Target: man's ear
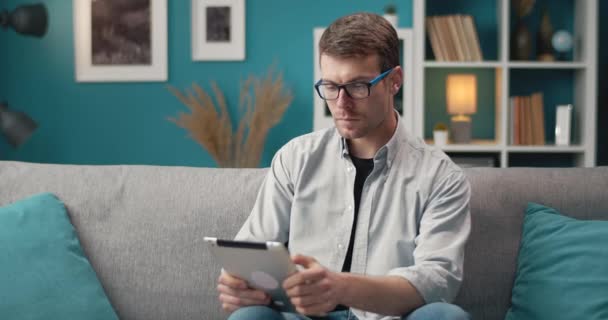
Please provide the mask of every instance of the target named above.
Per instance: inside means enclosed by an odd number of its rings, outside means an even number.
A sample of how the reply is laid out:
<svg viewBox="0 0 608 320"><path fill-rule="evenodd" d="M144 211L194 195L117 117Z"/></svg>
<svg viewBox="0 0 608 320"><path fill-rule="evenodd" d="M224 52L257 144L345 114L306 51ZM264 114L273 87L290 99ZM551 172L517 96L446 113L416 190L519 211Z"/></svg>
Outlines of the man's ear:
<svg viewBox="0 0 608 320"><path fill-rule="evenodd" d="M396 82L393 84L392 93L394 95L396 95L401 87L401 84Z"/></svg>
<svg viewBox="0 0 608 320"><path fill-rule="evenodd" d="M403 75L402 70L400 66L397 66L395 69L396 74L394 74L393 79L391 86L391 91L393 95L396 95L401 87L403 83Z"/></svg>

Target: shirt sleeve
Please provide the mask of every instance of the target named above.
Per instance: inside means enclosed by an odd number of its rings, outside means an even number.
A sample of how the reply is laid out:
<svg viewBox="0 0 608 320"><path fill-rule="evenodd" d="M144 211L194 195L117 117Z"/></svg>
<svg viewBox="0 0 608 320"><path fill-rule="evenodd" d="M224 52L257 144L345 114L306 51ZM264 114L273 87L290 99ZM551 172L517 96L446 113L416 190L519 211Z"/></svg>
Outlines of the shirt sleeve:
<svg viewBox="0 0 608 320"><path fill-rule="evenodd" d="M415 243L414 258L415 264L411 266L389 270L389 275L397 275L406 278L418 291L426 303L439 302L452 302L459 291L463 276L464 250L470 231L470 186L463 172L458 170L444 177L431 192L420 221L419 230Z"/></svg>
<svg viewBox="0 0 608 320"><path fill-rule="evenodd" d="M260 188L253 208L249 216L234 239L240 240L259 241L274 241L285 243L288 241L290 218L290 213L294 192L294 187L287 169L287 152L285 152L286 145L277 152L272 161L271 166Z"/></svg>

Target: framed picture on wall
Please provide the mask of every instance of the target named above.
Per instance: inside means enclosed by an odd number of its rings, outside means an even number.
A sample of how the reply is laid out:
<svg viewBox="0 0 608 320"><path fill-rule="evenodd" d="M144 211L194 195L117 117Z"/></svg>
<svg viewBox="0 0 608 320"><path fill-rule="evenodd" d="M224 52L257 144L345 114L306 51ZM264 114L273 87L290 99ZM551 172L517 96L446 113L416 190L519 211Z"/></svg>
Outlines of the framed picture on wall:
<svg viewBox="0 0 608 320"><path fill-rule="evenodd" d="M245 0L192 0L191 4L192 18L191 33L192 59L196 61L245 60Z"/></svg>
<svg viewBox="0 0 608 320"><path fill-rule="evenodd" d="M75 64L76 82L114 82L147 81L167 81L167 0L131 0L127 1L109 0L73 0L74 37L75 45Z"/></svg>
<svg viewBox="0 0 608 320"><path fill-rule="evenodd" d="M413 60L413 33L412 29L406 28L400 28L396 30L399 39L400 63L403 73L403 85L395 96L394 107L401 117L399 121L404 121L407 128L412 130L414 121L413 112L413 103L414 85L412 80L414 71ZM318 130L334 126L333 119L325 101L319 97L312 84L311 89L313 93L314 114L313 115L313 130ZM313 77L315 82L321 78L321 74L319 56L319 49L318 45L325 28L313 28L313 35L314 56Z"/></svg>

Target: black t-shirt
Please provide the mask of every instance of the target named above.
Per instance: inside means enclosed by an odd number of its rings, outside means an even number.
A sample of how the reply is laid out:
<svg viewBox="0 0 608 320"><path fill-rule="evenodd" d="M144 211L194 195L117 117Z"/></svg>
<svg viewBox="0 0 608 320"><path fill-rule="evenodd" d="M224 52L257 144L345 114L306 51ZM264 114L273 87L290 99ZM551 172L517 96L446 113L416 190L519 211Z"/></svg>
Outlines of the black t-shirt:
<svg viewBox="0 0 608 320"><path fill-rule="evenodd" d="M342 272L349 272L351 267L352 259L352 255L357 222L358 213L359 207L362 191L365 181L374 168L374 164L373 159L363 159L351 156L352 161L356 169L356 175L354 189L354 216L351 234L346 257L343 265Z"/></svg>
<svg viewBox="0 0 608 320"><path fill-rule="evenodd" d="M353 224L346 257L342 268L342 272L350 272L355 235L356 229L359 205L364 184L366 179L372 171L374 166L373 159L363 159L351 156L352 161L356 169L356 174L354 190L354 215ZM346 310L349 308L343 305L337 305L334 311Z"/></svg>

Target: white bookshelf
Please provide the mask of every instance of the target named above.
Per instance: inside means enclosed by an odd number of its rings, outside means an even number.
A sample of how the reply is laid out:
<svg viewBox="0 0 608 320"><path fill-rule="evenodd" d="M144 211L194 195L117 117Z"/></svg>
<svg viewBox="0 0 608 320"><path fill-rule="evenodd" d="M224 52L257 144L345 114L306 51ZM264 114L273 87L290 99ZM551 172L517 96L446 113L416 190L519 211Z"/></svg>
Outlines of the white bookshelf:
<svg viewBox="0 0 608 320"><path fill-rule="evenodd" d="M544 159L550 160L558 154L569 156L573 166L595 167L596 149L597 71L598 0L574 0L573 17L573 29L574 44L572 61L543 62L537 61L511 61L509 55L509 46L511 13L510 0L495 0L497 12L488 12L488 15L497 15L497 60L476 62L444 62L428 60L427 49L427 36L425 28L425 19L427 15L427 0L414 0L413 28L414 32L414 94L412 130L432 144L431 138L425 135L425 78L428 70L453 68L488 69L495 70L495 113L494 130L495 140L473 140L471 144L461 145L449 144L441 148L452 155L466 156L471 153L494 155L500 162L500 167L510 167L509 158L520 156L536 158L541 164ZM567 74L572 74L574 111L573 116L575 124L570 146L542 145L531 146L521 145L511 145L509 139L509 99L512 94L510 85L512 73L531 72L548 72L557 71ZM554 123L545 122L545 126L553 127ZM551 92L543 91L545 97L551 95ZM548 105L545 99L545 109L555 107ZM480 0L471 0L471 7ZM565 0L555 0L550 3L558 3ZM534 42L536 32L531 30ZM451 12L450 14L467 13L465 12ZM478 33L481 27L477 24Z"/></svg>

